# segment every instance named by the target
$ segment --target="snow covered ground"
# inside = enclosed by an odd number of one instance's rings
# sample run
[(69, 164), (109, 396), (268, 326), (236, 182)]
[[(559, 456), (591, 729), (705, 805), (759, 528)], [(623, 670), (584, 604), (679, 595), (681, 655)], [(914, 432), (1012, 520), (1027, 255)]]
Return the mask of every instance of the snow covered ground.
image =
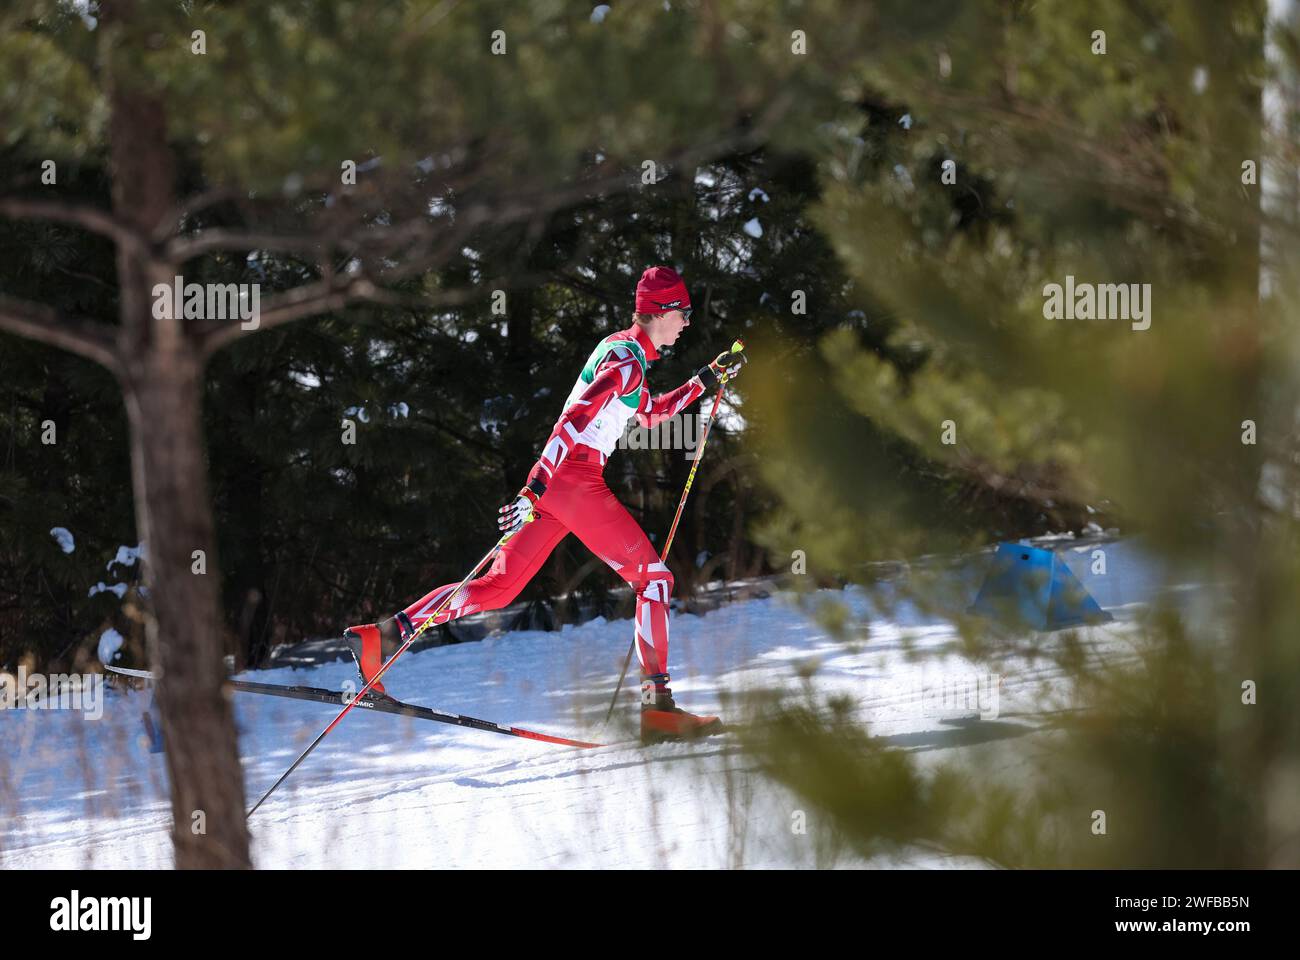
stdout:
[[(759, 772), (729, 737), (643, 748), (630, 744), (637, 707), (630, 689), (607, 729), (600, 724), (633, 624), (599, 619), (555, 632), (521, 632), (406, 655), (385, 679), (390, 693), (409, 702), (572, 737), (614, 744), (591, 750), (573, 749), (396, 716), (353, 711), (251, 820), (256, 866), (309, 868), (780, 867), (862, 865), (834, 851), (814, 811), (806, 811), (806, 833), (792, 829), (800, 801)], [(904, 609), (886, 620), (873, 617), (868, 635), (854, 645), (838, 642), (788, 593), (673, 619), (671, 665), (675, 697), (689, 710), (734, 715), (735, 695), (756, 690), (802, 691), (809, 671), (818, 694), (849, 694), (872, 734), (927, 761), (942, 759), (1012, 767), (1046, 742), (1038, 730), (1047, 713), (1062, 706), (1061, 676), (1043, 660), (975, 664), (951, 652), (956, 630), (946, 620)], [(148, 753), (139, 722), (149, 694), (110, 690), (101, 719), (74, 712), (0, 711), (4, 761), (0, 773), (0, 868), (170, 867), (169, 813), (162, 756)], [(234, 695), (249, 802), (262, 793), (334, 715), (331, 706), (248, 694)], [(1123, 658), (1133, 612), (1157, 589), (1156, 579), (1130, 549), (1113, 543), (1108, 577), (1089, 576), (1086, 551), (1062, 553), (1116, 622), (1081, 631), (1098, 655)], [(304, 670), (261, 671), (247, 678), (341, 689), (356, 673), (341, 661)], [(980, 866), (920, 850), (872, 866)], [(871, 612), (867, 595), (853, 588), (813, 593), (810, 604), (841, 600), (861, 615)]]

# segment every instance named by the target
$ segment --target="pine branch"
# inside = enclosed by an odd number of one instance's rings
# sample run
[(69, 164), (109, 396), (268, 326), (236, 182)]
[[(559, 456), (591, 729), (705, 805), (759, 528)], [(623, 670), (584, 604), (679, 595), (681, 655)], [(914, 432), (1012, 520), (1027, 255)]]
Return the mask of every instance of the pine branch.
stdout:
[(435, 295), (407, 296), (380, 287), (363, 275), (328, 278), (296, 288), (271, 299), (259, 313), (257, 327), (244, 330), (239, 321), (210, 321), (196, 330), (203, 354), (208, 355), (243, 335), (271, 329), (304, 318), (337, 311), (351, 305), (363, 303), (424, 308), (458, 305), (483, 297), (479, 290), (454, 290)]
[(0, 198), (0, 215), (13, 219), (39, 220), (77, 226), (111, 240), (121, 248), (136, 256), (147, 257), (149, 253), (149, 245), (146, 239), (108, 212), (93, 207), (56, 201), (33, 200), (20, 198)]
[(37, 342), (60, 348), (92, 360), (116, 373), (121, 369), (111, 328), (96, 323), (65, 317), (53, 308), (0, 294), (0, 329)]

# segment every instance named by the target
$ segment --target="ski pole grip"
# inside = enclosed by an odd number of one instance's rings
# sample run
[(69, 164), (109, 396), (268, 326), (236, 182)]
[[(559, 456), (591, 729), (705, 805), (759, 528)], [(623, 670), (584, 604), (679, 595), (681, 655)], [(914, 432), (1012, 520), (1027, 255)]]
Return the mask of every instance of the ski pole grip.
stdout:
[[(744, 362), (743, 352), (745, 344), (742, 338), (736, 338), (727, 353), (731, 355), (741, 354), (742, 358), (742, 362)], [(728, 383), (730, 378), (724, 376), (720, 379), (719, 386), (721, 387)]]

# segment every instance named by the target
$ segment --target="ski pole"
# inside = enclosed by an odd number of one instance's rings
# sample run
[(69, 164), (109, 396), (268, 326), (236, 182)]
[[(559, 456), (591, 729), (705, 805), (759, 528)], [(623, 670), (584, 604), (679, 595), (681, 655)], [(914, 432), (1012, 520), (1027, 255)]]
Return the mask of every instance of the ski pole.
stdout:
[[(727, 382), (725, 378), (720, 382), (701, 440), (700, 446), (689, 474), (672, 524), (661, 555), (661, 562), (666, 564), (672, 542), (706, 445), (709, 433)], [(635, 649), (636, 640), (634, 636), (629, 646), (605, 719), (605, 724), (609, 721), (615, 706)], [(739, 338), (733, 342), (729, 352), (734, 354), (744, 350), (744, 341)]]
[(469, 573), (418, 629), (413, 632), (349, 702), (334, 719), (299, 756), (248, 812), (245, 818), (250, 818), (279, 786), (308, 756), (382, 676), (403, 652), (428, 628), (451, 601), (521, 527), (506, 532)]

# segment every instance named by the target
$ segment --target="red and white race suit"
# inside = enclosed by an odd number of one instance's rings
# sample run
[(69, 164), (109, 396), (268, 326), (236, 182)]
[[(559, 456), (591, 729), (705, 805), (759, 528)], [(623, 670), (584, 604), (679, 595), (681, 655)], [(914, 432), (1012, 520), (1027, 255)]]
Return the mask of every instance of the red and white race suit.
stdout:
[[(533, 521), (525, 524), (498, 553), (488, 573), (468, 582), (434, 621), (439, 624), (476, 612), (500, 608), (512, 602), (566, 534), (572, 532), (631, 585), (636, 593), (635, 646), (644, 676), (668, 673), (669, 603), (674, 578), (636, 522), (614, 496), (603, 479), (603, 468), (633, 415), (640, 426), (651, 427), (679, 413), (706, 390), (697, 375), (671, 392), (652, 397), (647, 387), (647, 367), (659, 354), (641, 326), (635, 324), (603, 339), (587, 360), (528, 480), (546, 485)], [(436, 588), (403, 611), (417, 630), (457, 584), (449, 584)]]

